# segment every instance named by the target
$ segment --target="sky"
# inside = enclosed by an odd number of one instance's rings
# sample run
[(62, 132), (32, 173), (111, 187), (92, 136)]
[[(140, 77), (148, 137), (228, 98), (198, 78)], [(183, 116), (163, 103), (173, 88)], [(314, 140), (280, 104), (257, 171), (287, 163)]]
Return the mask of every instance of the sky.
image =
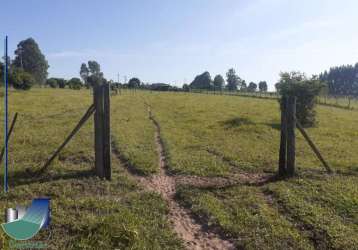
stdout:
[(30, 37), (36, 40), (49, 63), (49, 77), (79, 78), (80, 63), (95, 60), (99, 62), (106, 78), (123, 82), (125, 78), (138, 77), (144, 82), (164, 82), (179, 86), (192, 81), (196, 75), (209, 70), (213, 79), (216, 74), (225, 75), (229, 68), (234, 68), (239, 76), (248, 82), (266, 80), (272, 91), (281, 71), (301, 71), (310, 75), (319, 73), (333, 66), (358, 63), (358, 34), (357, 30), (358, 18), (358, 1), (353, 0), (172, 0), (46, 0), (5, 0), (1, 5), (0, 37), (9, 36), (9, 47), (11, 56), (20, 41)]

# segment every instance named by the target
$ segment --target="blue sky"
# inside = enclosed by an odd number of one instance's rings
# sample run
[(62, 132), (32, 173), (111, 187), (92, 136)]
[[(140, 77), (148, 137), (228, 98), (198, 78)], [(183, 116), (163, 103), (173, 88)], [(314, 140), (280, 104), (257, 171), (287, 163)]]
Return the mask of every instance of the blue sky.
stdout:
[[(143, 82), (165, 82), (181, 86), (184, 81), (190, 83), (195, 76), (207, 70), (213, 77), (217, 74), (225, 74), (229, 67), (234, 67), (239, 75), (248, 82), (266, 80), (272, 90), (280, 71), (299, 70), (311, 74), (318, 73), (334, 65), (358, 63), (358, 34), (357, 30), (358, 18), (358, 1), (354, 0), (176, 0), (167, 1), (163, 0), (60, 0), (6, 0), (1, 7), (2, 19), (0, 29), (0, 36), (9, 35), (11, 55), (20, 40), (32, 37), (38, 42), (50, 65), (49, 72), (52, 77), (78, 77), (80, 64), (89, 60), (96, 60), (100, 63), (106, 78), (116, 80), (119, 72), (121, 82), (125, 75), (129, 78), (137, 75)], [(3, 7), (7, 9), (5, 16)]]

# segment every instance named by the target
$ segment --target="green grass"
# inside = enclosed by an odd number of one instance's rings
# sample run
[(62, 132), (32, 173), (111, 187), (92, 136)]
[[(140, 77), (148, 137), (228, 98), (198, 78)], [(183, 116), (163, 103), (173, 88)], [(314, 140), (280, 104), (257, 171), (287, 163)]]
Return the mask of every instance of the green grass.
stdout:
[[(183, 246), (173, 233), (166, 218), (168, 211), (166, 204), (158, 195), (143, 191), (126, 173), (114, 155), (113, 158), (114, 177), (111, 182), (97, 180), (89, 170), (93, 168), (93, 126), (92, 119), (86, 124), (51, 166), (46, 176), (39, 180), (27, 176), (26, 168), (35, 169), (41, 166), (75, 125), (92, 101), (92, 96), (89, 90), (74, 91), (68, 90), (34, 89), (28, 92), (14, 91), (10, 93), (10, 111), (12, 116), (16, 110), (20, 115), (10, 145), (10, 194), (1, 196), (0, 205), (1, 211), (16, 204), (27, 204), (34, 196), (52, 196), (53, 214), (53, 237), (49, 242), (51, 248), (74, 249), (177, 249)], [(336, 173), (333, 177), (326, 175), (323, 168), (301, 135), (297, 135), (297, 176), (291, 180), (271, 182), (256, 186), (240, 184), (224, 188), (200, 188), (180, 186), (176, 197), (180, 203), (209, 224), (220, 228), (234, 239), (237, 246), (244, 249), (356, 249), (358, 236), (358, 194), (357, 190), (358, 176), (358, 111), (319, 105), (317, 109), (318, 126), (306, 130)], [(236, 171), (256, 174), (275, 173), (277, 168), (279, 145), (279, 108), (276, 100), (242, 97), (181, 93), (137, 92), (123, 91), (121, 95), (111, 97), (111, 126), (113, 140), (123, 156), (139, 174), (148, 175), (158, 172), (158, 158), (154, 138), (155, 128), (149, 118), (146, 103), (150, 104), (155, 119), (159, 122), (170, 172), (177, 175), (232, 176)], [(8, 238), (1, 232), (0, 243), (7, 246)]]
[[(306, 130), (337, 174), (333, 177), (327, 177), (323, 168), (301, 135), (297, 134), (297, 170), (299, 177), (290, 181), (274, 182), (257, 187), (238, 186), (226, 189), (213, 189), (205, 190), (182, 187), (178, 196), (181, 201), (200, 217), (204, 217), (211, 223), (220, 227), (235, 238), (238, 246), (250, 249), (308, 249), (312, 248), (353, 249), (357, 246), (358, 231), (357, 212), (358, 203), (357, 199), (358, 141), (358, 114), (354, 111), (319, 105), (317, 109), (318, 126)], [(277, 101), (260, 99), (194, 94), (148, 93), (146, 99), (152, 105), (154, 113), (161, 126), (163, 136), (169, 156), (169, 166), (174, 173), (187, 175), (220, 176), (230, 176), (234, 172), (273, 173), (277, 171), (280, 132), (279, 131), (279, 109)]]
[(290, 222), (273, 207), (269, 206), (267, 201), (261, 192), (256, 188), (252, 187), (238, 186), (238, 187), (216, 190), (202, 190), (190, 188), (181, 188), (178, 195), (178, 199), (182, 200), (184, 205), (191, 207), (192, 211), (199, 216), (204, 216), (209, 222), (209, 224), (220, 225), (226, 233), (230, 235), (235, 239), (238, 247), (246, 249), (313, 249), (312, 245), (306, 237)]
[[(35, 178), (27, 173), (26, 169), (35, 170), (42, 166), (47, 159), (62, 142), (84, 113), (92, 101), (92, 95), (89, 90), (76, 91), (56, 89), (33, 89), (27, 92), (17, 91), (11, 91), (9, 102), (10, 117), (19, 112), (18, 121), (10, 141), (9, 178), (10, 190), (8, 194), (0, 193), (0, 217), (4, 217), (5, 208), (21, 205), (29, 205), (33, 198), (47, 196), (51, 198), (52, 213), (51, 234), (49, 240), (43, 240), (48, 238), (48, 231), (44, 231), (32, 240), (42, 240), (52, 249), (182, 249), (182, 245), (171, 229), (167, 220), (168, 210), (166, 204), (159, 195), (142, 190), (133, 179), (128, 177), (123, 167), (113, 154), (112, 158), (113, 178), (110, 182), (100, 180), (93, 176), (94, 159), (93, 144), (93, 119), (92, 117), (60, 154), (50, 167), (48, 172), (40, 178)], [(117, 109), (115, 96), (112, 106), (112, 125), (114, 138), (125, 141), (142, 129), (147, 130), (141, 134), (150, 134), (150, 140), (154, 140), (154, 131), (144, 127), (139, 127), (144, 120), (136, 122), (131, 122), (129, 127), (121, 119), (126, 117), (128, 109), (119, 104)], [(0, 229), (0, 243), (1, 249), (9, 249), (9, 238)], [(155, 165), (145, 164), (130, 154), (130, 148), (126, 152), (133, 162), (137, 163), (146, 171)], [(138, 134), (138, 144), (145, 143)], [(154, 158), (153, 153), (143, 154)], [(136, 130), (130, 134), (131, 125)], [(0, 177), (2, 186), (3, 175), (2, 170)], [(136, 110), (140, 111), (139, 106), (133, 106)], [(147, 147), (140, 150), (147, 153)], [(144, 104), (141, 115), (145, 114)], [(135, 143), (131, 140), (131, 146), (135, 147)], [(136, 119), (135, 114), (129, 118)], [(122, 115), (117, 114), (121, 111)], [(124, 133), (127, 137), (123, 138)]]
[[(243, 170), (252, 172), (265, 171), (271, 172), (276, 171), (278, 159), (280, 124), (279, 110), (277, 101), (273, 100), (194, 94), (177, 94), (171, 93), (165, 94), (151, 93), (147, 98), (153, 107), (153, 111), (162, 128), (162, 135), (169, 151), (171, 169), (175, 172), (185, 174), (210, 175), (227, 175), (230, 168), (214, 155), (208, 153), (208, 149), (218, 152)], [(308, 129), (307, 131), (324, 156), (334, 169), (344, 173), (356, 172), (358, 165), (358, 131), (356, 127), (358, 116), (356, 112), (332, 107), (320, 106), (317, 109), (319, 123), (317, 127)], [(322, 169), (319, 162), (302, 136), (298, 133), (297, 140), (297, 165), (300, 170), (318, 170)]]
[(123, 154), (124, 158), (128, 160), (135, 170), (144, 175), (155, 173), (158, 171), (158, 159), (154, 137), (155, 129), (149, 118), (149, 114), (146, 106), (141, 96), (141, 91), (137, 94), (129, 92), (124, 92), (127, 94), (113, 96), (111, 100), (111, 126), (113, 138), (116, 141), (116, 145)]

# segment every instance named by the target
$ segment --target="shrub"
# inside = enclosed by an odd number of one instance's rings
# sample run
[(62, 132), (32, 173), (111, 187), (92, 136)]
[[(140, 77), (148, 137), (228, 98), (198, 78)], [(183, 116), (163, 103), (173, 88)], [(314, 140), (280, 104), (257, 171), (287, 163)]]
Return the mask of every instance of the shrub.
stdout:
[(139, 88), (141, 83), (140, 79), (133, 77), (135, 78), (131, 78), (129, 81), (128, 86), (130, 88)]
[(70, 89), (73, 89), (78, 90), (82, 88), (82, 83), (80, 79), (78, 78), (73, 78), (67, 82), (68, 85)]
[(188, 84), (184, 84), (182, 87), (183, 91), (188, 92), (190, 92), (190, 88)]
[(304, 73), (296, 72), (291, 72), (289, 73), (285, 72), (280, 74), (280, 81), (276, 85), (277, 90), (281, 96), (280, 102), (282, 103), (282, 97), (295, 96), (297, 99), (296, 112), (296, 116), (298, 120), (303, 126), (308, 127), (316, 125), (316, 113), (315, 111), (316, 99), (322, 87), (324, 86), (318, 78), (319, 77), (314, 76), (311, 78), (307, 78)]
[(67, 83), (65, 79), (61, 78), (56, 78), (57, 83), (60, 89), (61, 88), (65, 88), (66, 84)]
[(24, 71), (23, 69), (19, 68), (14, 68), (11, 72), (9, 76), (9, 82), (15, 89), (28, 90), (34, 85), (35, 81), (35, 80), (32, 75)]
[(51, 78), (46, 80), (46, 85), (50, 86), (52, 88), (56, 88), (58, 87), (58, 83), (56, 79), (55, 78)]

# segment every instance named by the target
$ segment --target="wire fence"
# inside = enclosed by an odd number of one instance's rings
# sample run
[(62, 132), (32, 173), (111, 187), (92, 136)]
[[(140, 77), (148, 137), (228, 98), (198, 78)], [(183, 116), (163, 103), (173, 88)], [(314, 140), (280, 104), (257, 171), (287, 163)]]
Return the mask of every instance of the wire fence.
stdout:
[[(317, 104), (336, 107), (338, 108), (351, 109), (358, 109), (358, 97), (350, 96), (338, 95), (332, 96), (334, 95), (319, 95), (316, 100)], [(189, 93), (211, 94), (212, 95), (223, 95), (236, 96), (256, 98), (267, 99), (279, 99), (280, 95), (276, 92), (253, 92), (231, 91), (220, 91), (196, 89), (191, 89)]]

